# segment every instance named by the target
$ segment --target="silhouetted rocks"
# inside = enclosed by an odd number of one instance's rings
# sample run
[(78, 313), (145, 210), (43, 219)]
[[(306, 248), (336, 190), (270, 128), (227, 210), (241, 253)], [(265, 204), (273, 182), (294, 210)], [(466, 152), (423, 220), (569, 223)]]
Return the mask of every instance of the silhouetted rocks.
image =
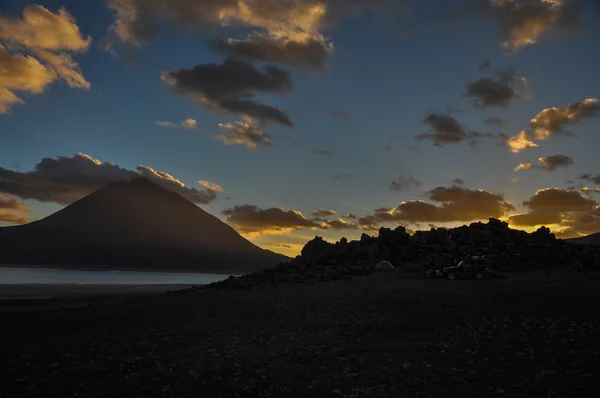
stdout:
[(397, 271), (437, 269), (455, 264), (466, 256), (485, 255), (490, 259), (492, 269), (513, 271), (531, 269), (569, 268), (581, 271), (600, 268), (600, 247), (572, 244), (556, 238), (546, 226), (531, 233), (510, 229), (507, 223), (493, 218), (487, 223), (478, 222), (451, 229), (433, 228), (428, 231), (418, 231), (411, 237), (402, 226), (395, 229), (381, 228), (376, 237), (363, 233), (358, 241), (348, 241), (344, 238), (336, 243), (330, 243), (317, 236), (306, 244), (298, 257), (273, 269), (267, 269), (237, 278), (231, 278), (212, 286), (248, 288), (263, 283), (309, 283), (349, 278), (353, 276), (371, 274), (379, 261), (389, 261)]

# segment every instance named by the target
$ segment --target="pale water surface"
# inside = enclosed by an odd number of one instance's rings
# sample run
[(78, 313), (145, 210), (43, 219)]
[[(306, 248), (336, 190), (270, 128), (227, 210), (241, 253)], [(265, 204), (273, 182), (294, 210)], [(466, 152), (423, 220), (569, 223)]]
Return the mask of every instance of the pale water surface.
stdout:
[(70, 270), (39, 268), (0, 267), (0, 284), (73, 284), (140, 285), (167, 284), (202, 285), (226, 279), (230, 275), (214, 274), (186, 273), (156, 272), (126, 271), (114, 271)]

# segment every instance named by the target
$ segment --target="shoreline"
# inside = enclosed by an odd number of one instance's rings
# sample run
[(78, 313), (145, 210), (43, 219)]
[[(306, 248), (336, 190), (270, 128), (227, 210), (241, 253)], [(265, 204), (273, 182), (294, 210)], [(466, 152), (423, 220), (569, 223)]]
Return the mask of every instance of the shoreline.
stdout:
[(77, 271), (91, 271), (114, 272), (136, 272), (151, 273), (192, 274), (238, 276), (242, 274), (238, 272), (225, 272), (221, 273), (217, 272), (197, 271), (186, 269), (150, 269), (139, 267), (116, 268), (84, 265), (48, 265), (42, 264), (38, 265), (20, 264), (0, 264), (0, 268), (26, 269), (31, 270), (54, 270)]

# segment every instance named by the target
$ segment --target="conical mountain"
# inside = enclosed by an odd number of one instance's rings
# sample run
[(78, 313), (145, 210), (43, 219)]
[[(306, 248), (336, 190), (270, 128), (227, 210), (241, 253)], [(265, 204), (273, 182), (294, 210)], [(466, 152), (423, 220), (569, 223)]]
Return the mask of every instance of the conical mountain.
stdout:
[(41, 220), (20, 226), (0, 228), (0, 263), (39, 265), (43, 264), (93, 266), (116, 269), (162, 270), (208, 272), (247, 272), (272, 266), (288, 258), (259, 248), (241, 236), (229, 226), (176, 193), (167, 190), (144, 178), (138, 178), (128, 182), (111, 184)]

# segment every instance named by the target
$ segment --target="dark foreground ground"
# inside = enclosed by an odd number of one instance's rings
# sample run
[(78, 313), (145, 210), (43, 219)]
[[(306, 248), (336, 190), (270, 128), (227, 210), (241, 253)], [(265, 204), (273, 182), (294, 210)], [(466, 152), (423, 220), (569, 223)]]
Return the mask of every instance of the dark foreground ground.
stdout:
[(251, 290), (198, 290), (151, 298), (130, 299), (92, 306), (5, 312), (0, 314), (0, 372), (3, 381), (0, 393), (8, 397), (155, 397), (405, 397), (409, 396), (506, 397), (600, 397), (600, 274), (581, 274), (570, 272), (511, 274), (509, 278), (485, 281), (452, 281), (432, 279), (408, 279), (412, 274), (392, 272), (333, 282), (259, 287)]

